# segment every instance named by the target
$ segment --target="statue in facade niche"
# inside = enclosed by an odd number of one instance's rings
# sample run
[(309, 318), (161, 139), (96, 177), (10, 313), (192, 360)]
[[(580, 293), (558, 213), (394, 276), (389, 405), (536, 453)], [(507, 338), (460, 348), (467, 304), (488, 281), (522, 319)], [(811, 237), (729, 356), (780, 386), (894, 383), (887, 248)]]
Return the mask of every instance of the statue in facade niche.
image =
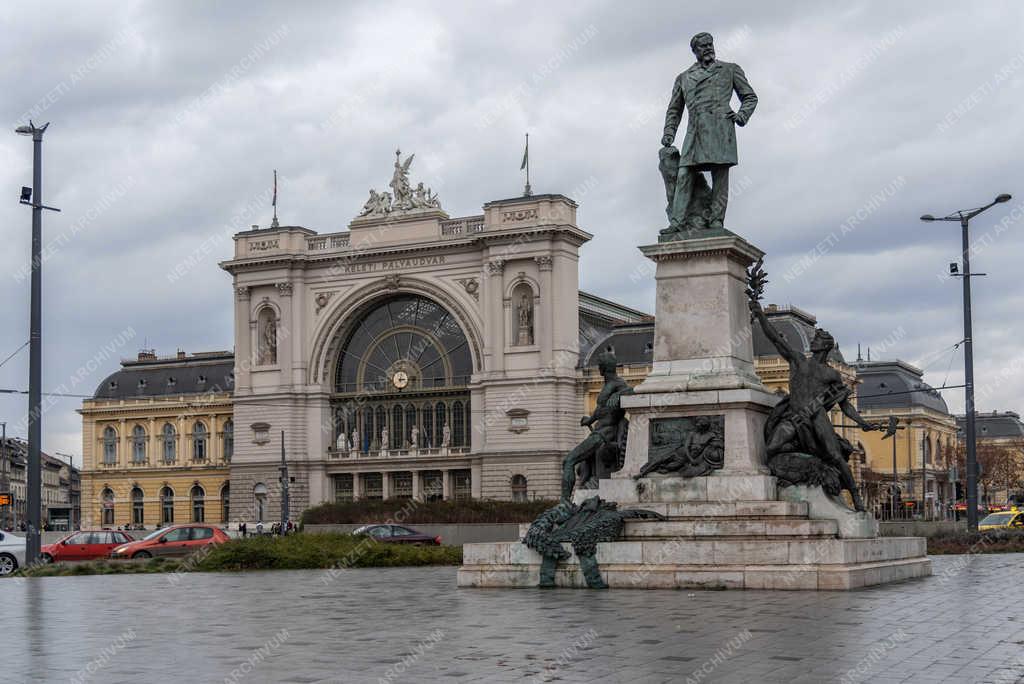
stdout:
[(415, 450), (418, 449), (419, 443), (419, 431), (418, 427), (414, 425), (411, 429), (410, 439), (411, 441), (411, 448)]
[(532, 523), (523, 540), (524, 545), (542, 554), (539, 587), (555, 587), (555, 571), (558, 562), (567, 560), (571, 554), (561, 545), (566, 542), (571, 544), (588, 587), (595, 589), (604, 589), (608, 588), (600, 573), (596, 559), (596, 545), (601, 542), (612, 542), (620, 536), (625, 519), (640, 518), (662, 520), (663, 516), (647, 510), (618, 510), (615, 502), (606, 501), (594, 496), (577, 505), (565, 500), (543, 513)]
[(446, 448), (450, 447), (451, 437), (451, 430), (447, 424), (445, 424), (442, 429), (442, 440), (441, 447)]
[(342, 429), (339, 433), (336, 439), (335, 447), (337, 451), (348, 451), (349, 448), (347, 437)]
[(352, 450), (360, 450), (359, 434), (357, 429), (353, 429), (351, 433), (351, 437), (350, 442)]
[(533, 344), (533, 307), (529, 297), (526, 293), (523, 293), (520, 301), (517, 307), (518, 331), (517, 336), (517, 346), (525, 346)]
[(617, 359), (613, 353), (605, 352), (598, 358), (598, 365), (605, 382), (597, 398), (595, 411), (592, 415), (583, 417), (580, 422), (581, 426), (590, 427), (591, 433), (564, 458), (562, 466), (561, 498), (564, 503), (570, 500), (577, 481), (577, 467), (580, 466), (579, 480), (582, 488), (596, 488), (600, 470), (612, 471), (621, 468), (624, 455), (628, 423), (620, 403), (622, 397), (633, 393), (632, 389), (617, 373)]
[(810, 344), (811, 357), (805, 357), (802, 351), (791, 347), (783, 334), (778, 331), (766, 317), (760, 304), (766, 278), (760, 259), (748, 272), (747, 294), (752, 317), (760, 323), (762, 330), (789, 365), (789, 392), (770, 412), (764, 428), (768, 467), (784, 486), (791, 484), (819, 485), (828, 494), (836, 498), (844, 489), (850, 493), (856, 511), (864, 511), (865, 507), (847, 461), (855, 449), (848, 441), (836, 433), (829, 413), (835, 406), (865, 431), (877, 430), (878, 426), (867, 422), (849, 401), (852, 391), (844, 382), (838, 371), (828, 365), (828, 356), (835, 346), (834, 338), (826, 331), (818, 328)]
[(388, 431), (386, 426), (382, 430), (380, 438), (380, 451), (389, 451), (389, 436)]
[[(681, 239), (687, 231), (698, 229), (723, 229), (728, 197), (729, 169), (737, 163), (735, 126), (745, 126), (759, 101), (739, 65), (716, 60), (712, 35), (698, 32), (689, 43), (697, 61), (676, 78), (666, 113), (662, 142), (660, 169), (665, 179), (669, 197), (667, 211), (669, 226), (660, 232), (663, 240)], [(672, 147), (684, 109), (688, 110), (688, 126), (679, 153)], [(739, 97), (740, 107), (734, 112), (730, 106), (733, 92)], [(702, 174), (705, 170), (711, 174), (712, 184), (709, 192)]]
[(259, 363), (262, 365), (272, 365), (277, 363), (277, 323), (274, 315), (263, 316), (263, 323), (260, 331), (259, 344)]

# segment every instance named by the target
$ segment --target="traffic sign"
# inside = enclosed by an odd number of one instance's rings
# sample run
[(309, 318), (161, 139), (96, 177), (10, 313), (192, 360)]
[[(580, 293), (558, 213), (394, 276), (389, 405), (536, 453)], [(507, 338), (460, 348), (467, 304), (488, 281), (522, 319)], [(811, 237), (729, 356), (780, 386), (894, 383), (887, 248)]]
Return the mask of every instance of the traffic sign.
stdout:
[(0, 507), (5, 506), (9, 506), (13, 505), (13, 496), (9, 493), (0, 493)]

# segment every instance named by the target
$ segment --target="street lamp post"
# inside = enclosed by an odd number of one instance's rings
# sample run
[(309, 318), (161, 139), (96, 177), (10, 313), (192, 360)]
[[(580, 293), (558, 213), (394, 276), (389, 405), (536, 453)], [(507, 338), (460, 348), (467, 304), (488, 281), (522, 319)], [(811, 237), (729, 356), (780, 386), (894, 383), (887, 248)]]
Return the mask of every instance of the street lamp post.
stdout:
[[(978, 531), (978, 514), (977, 510), (978, 496), (978, 475), (977, 471), (975, 406), (971, 298), (971, 277), (969, 253), (969, 220), (998, 203), (1003, 203), (1011, 200), (1011, 195), (1003, 193), (999, 195), (989, 204), (973, 209), (960, 210), (943, 217), (935, 217), (929, 214), (921, 216), (921, 220), (926, 222), (939, 221), (959, 222), (962, 230), (962, 274), (952, 273), (952, 275), (962, 277), (963, 289), (963, 303), (965, 366), (966, 480), (966, 499), (968, 526), (969, 531)], [(979, 276), (985, 274), (973, 274)]]
[(15, 133), (33, 137), (33, 188), (22, 188), (20, 203), (32, 206), (30, 325), (30, 351), (28, 429), (27, 506), (26, 562), (30, 564), (38, 561), (40, 550), (41, 501), (41, 351), (41, 273), (42, 259), (41, 218), (43, 209), (59, 210), (42, 205), (42, 156), (41, 149), (43, 135), (49, 124), (37, 127), (30, 120), (29, 125), (18, 126)]

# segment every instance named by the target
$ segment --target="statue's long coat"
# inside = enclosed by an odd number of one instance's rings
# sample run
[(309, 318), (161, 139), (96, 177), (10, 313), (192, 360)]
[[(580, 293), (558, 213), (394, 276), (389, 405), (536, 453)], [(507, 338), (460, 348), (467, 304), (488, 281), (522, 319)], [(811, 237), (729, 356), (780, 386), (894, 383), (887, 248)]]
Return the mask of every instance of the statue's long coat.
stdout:
[(702, 166), (712, 164), (737, 165), (735, 123), (726, 116), (731, 110), (730, 100), (734, 91), (742, 103), (736, 113), (740, 123), (746, 123), (756, 107), (757, 97), (740, 66), (727, 62), (715, 61), (707, 69), (697, 63), (676, 77), (666, 115), (664, 134), (674, 138), (685, 106), (689, 113), (689, 122), (681, 150), (680, 166)]

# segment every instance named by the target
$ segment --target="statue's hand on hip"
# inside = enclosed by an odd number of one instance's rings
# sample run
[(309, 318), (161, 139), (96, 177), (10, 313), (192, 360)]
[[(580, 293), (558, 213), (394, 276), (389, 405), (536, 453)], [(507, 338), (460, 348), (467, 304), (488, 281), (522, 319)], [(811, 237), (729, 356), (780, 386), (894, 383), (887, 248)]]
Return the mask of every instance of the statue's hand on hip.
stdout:
[(735, 124), (741, 127), (743, 127), (746, 123), (745, 119), (736, 112), (731, 111), (725, 115), (730, 120)]

